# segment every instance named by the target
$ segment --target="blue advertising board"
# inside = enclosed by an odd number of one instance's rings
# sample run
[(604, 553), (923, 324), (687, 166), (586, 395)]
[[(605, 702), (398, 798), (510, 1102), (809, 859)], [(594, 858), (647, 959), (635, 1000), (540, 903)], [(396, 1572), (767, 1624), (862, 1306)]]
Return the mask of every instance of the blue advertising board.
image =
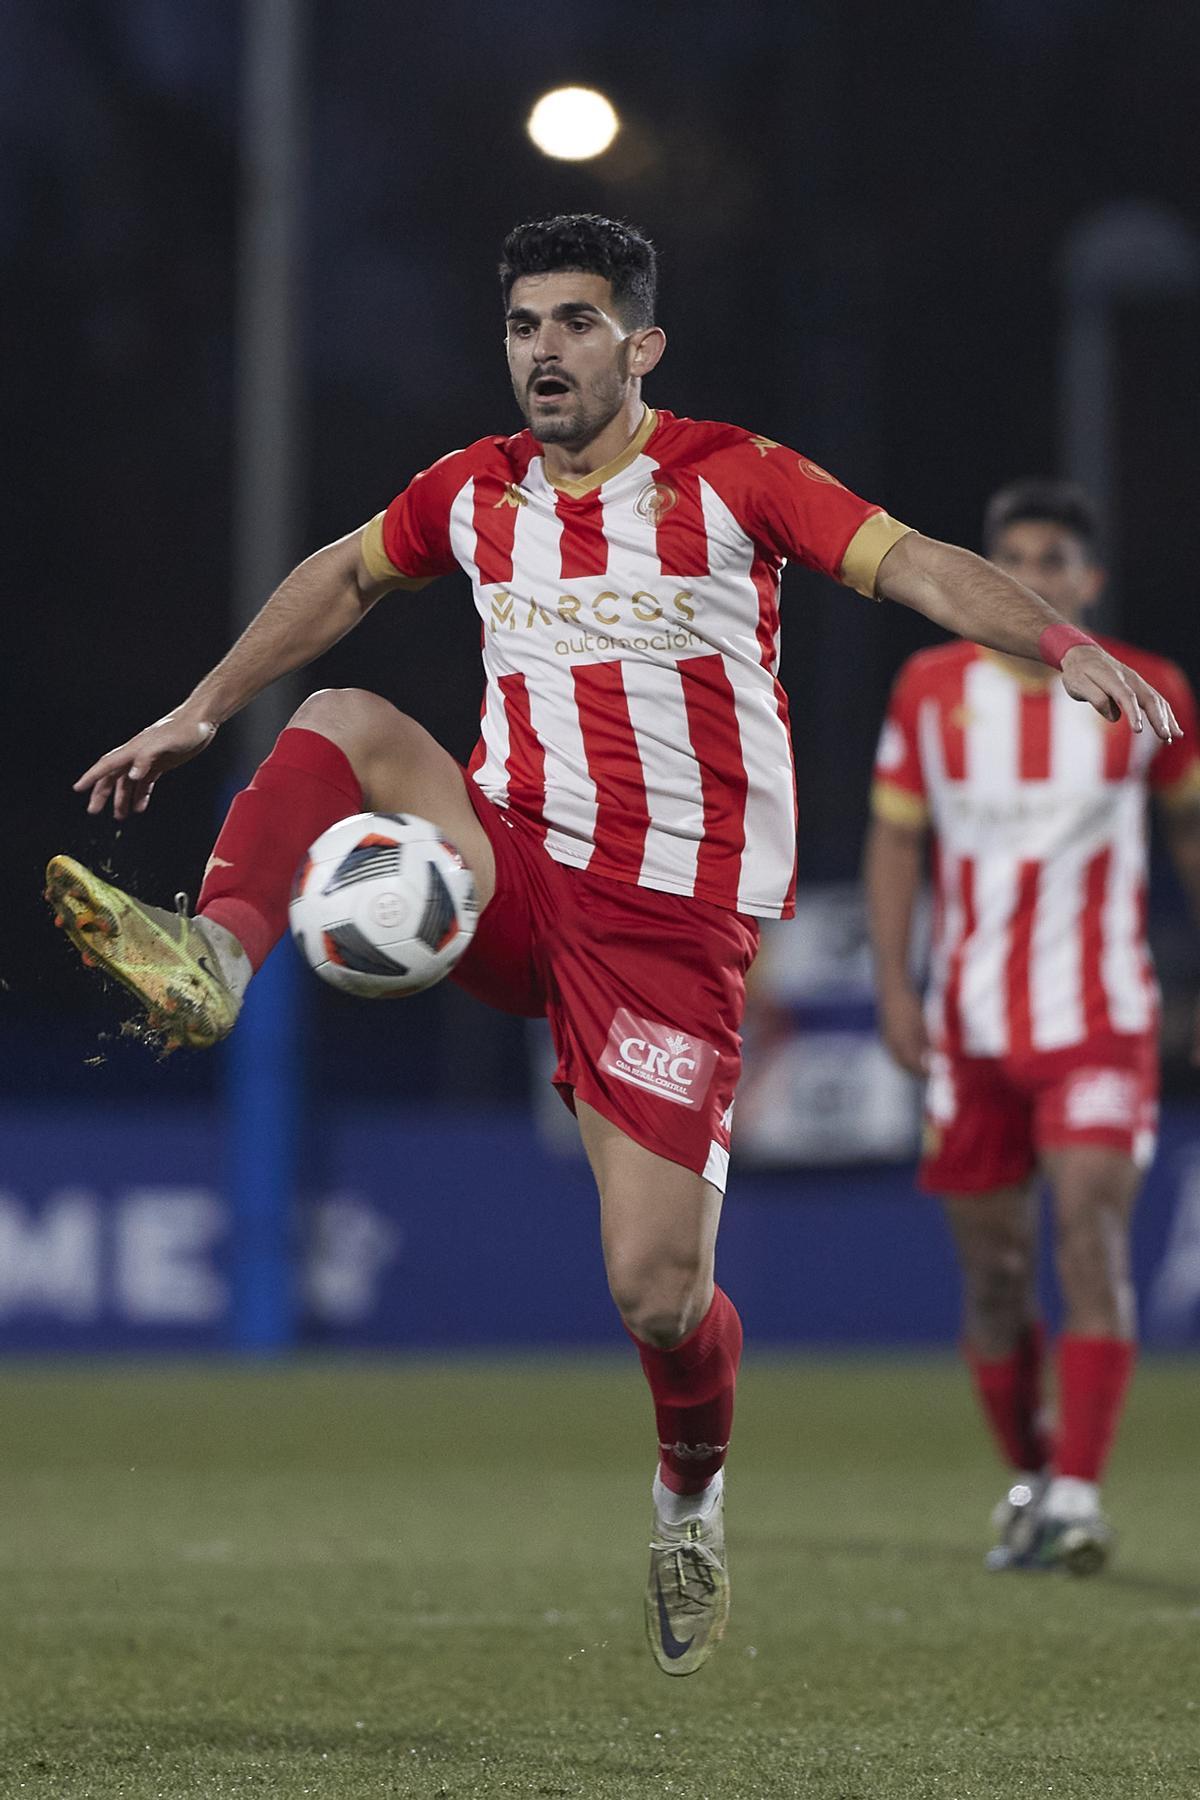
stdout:
[[(299, 1343), (407, 1349), (608, 1345), (622, 1341), (601, 1268), (595, 1193), (583, 1160), (554, 1152), (523, 1113), (332, 1109), (309, 1127), (300, 1161), (305, 1181), (292, 1220), (292, 1308)], [(225, 1350), (237, 1345), (235, 1243), (221, 1112), (203, 1105), (119, 1110), (50, 1109), (0, 1117), (0, 1350)], [(907, 1167), (762, 1172), (739, 1170), (735, 1158), (720, 1245), (719, 1272), (745, 1318), (748, 1336), (763, 1344), (914, 1345), (953, 1341), (958, 1329), (957, 1283), (949, 1243), (935, 1204), (915, 1194)], [(1167, 1109), (1161, 1149), (1136, 1218), (1135, 1262), (1145, 1335), (1152, 1344), (1200, 1344), (1200, 1112)]]

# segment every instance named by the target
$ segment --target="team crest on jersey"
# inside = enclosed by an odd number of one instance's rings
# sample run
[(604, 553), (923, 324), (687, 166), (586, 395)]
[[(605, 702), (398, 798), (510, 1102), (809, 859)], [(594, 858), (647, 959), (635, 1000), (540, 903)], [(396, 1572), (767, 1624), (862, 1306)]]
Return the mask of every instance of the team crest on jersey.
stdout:
[(805, 476), (814, 481), (839, 487), (843, 485), (835, 476), (808, 458), (801, 456), (797, 458), (798, 467)]
[(510, 483), (505, 485), (504, 489), (500, 497), (494, 505), (493, 510), (506, 506), (514, 509), (528, 504), (528, 496), (515, 484)]
[(652, 479), (638, 495), (634, 509), (638, 516), (658, 527), (666, 515), (674, 508), (678, 501), (678, 492), (666, 482)]
[(637, 1017), (623, 1007), (616, 1011), (599, 1067), (610, 1075), (674, 1103), (698, 1109), (707, 1093), (719, 1056), (714, 1046), (660, 1023)]

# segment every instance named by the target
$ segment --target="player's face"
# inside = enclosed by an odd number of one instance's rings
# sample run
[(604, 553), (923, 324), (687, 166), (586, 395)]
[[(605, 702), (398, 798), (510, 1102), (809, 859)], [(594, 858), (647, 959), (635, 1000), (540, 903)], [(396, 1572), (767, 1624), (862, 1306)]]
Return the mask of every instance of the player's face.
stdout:
[(639, 342), (647, 333), (628, 333), (616, 315), (609, 281), (595, 274), (561, 271), (519, 278), (513, 285), (506, 324), (507, 357), (516, 400), (534, 436), (542, 443), (558, 443), (570, 449), (583, 448), (605, 428), (627, 402), (637, 375), (634, 370)]
[(998, 535), (989, 553), (991, 561), (1042, 598), (1072, 622), (1077, 622), (1098, 596), (1103, 584), (1103, 573), (1081, 540), (1067, 528), (1052, 521), (1026, 520), (1011, 524)]

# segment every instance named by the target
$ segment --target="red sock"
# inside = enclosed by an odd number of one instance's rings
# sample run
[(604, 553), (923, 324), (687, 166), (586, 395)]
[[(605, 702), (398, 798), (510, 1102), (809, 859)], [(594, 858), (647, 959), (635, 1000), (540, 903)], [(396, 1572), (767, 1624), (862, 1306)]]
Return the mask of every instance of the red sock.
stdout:
[(363, 792), (346, 755), (330, 739), (304, 728), (286, 728), (248, 786), (236, 795), (216, 842), (197, 901), (196, 913), (228, 928), (242, 945), (256, 970), (286, 929), (289, 897), (294, 874), (307, 848), (321, 832), (340, 819), (363, 809)]
[(968, 1342), (962, 1347), (986, 1418), (1003, 1457), (1018, 1471), (1037, 1471), (1049, 1460), (1049, 1444), (1040, 1422), (1042, 1403), (1042, 1373), (1045, 1337), (1040, 1320), (1027, 1327), (1009, 1356), (984, 1359)]
[(634, 1339), (654, 1401), (659, 1442), (661, 1479), (666, 1487), (681, 1495), (701, 1492), (724, 1463), (731, 1433), (736, 1378), (742, 1347), (742, 1328), (738, 1313), (726, 1294), (717, 1286), (710, 1308), (701, 1322), (681, 1343), (663, 1350)]
[(1059, 1423), (1054, 1473), (1095, 1483), (1100, 1479), (1112, 1443), (1137, 1352), (1133, 1342), (1109, 1337), (1087, 1337), (1064, 1333), (1059, 1339), (1057, 1352)]

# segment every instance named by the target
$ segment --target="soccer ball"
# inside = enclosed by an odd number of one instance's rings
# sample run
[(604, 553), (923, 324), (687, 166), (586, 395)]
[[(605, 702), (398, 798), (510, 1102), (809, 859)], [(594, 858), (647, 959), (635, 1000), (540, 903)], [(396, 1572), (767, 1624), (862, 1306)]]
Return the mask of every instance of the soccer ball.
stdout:
[(432, 986), (449, 972), (469, 947), (479, 915), (473, 879), (460, 854), (432, 822), (407, 814), (363, 813), (340, 820), (317, 839), (296, 872), (289, 908), (290, 931), (307, 963), (321, 978), (342, 991), (366, 998), (403, 997)]

